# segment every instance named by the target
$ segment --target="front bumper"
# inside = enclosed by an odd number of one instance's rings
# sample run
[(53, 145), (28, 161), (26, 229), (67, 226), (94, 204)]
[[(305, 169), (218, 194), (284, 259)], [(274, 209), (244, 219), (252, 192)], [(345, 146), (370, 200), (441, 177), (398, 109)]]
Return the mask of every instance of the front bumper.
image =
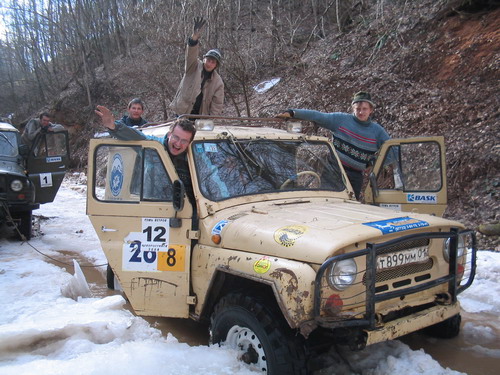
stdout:
[(380, 342), (394, 339), (419, 330), (435, 324), (439, 323), (460, 313), (460, 306), (459, 302), (454, 303), (454, 304), (446, 306), (435, 306), (420, 312), (385, 323), (381, 328), (373, 330), (364, 330), (366, 337), (366, 345), (369, 345)]

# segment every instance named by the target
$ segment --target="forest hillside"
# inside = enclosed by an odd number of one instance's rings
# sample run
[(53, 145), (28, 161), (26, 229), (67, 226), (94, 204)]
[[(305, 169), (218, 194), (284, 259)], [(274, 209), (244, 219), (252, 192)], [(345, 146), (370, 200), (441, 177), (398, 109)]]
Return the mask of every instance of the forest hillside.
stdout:
[[(165, 121), (169, 115), (168, 107), (182, 75), (185, 43), (192, 30), (193, 16), (204, 16), (209, 21), (202, 37), (202, 50), (218, 47), (224, 52), (224, 65), (219, 70), (226, 84), (225, 115), (270, 117), (288, 108), (306, 108), (320, 111), (349, 111), (351, 96), (357, 91), (369, 91), (377, 104), (374, 120), (382, 124), (392, 137), (444, 135), (446, 143), (449, 206), (446, 215), (477, 229), (479, 225), (498, 222), (500, 219), (500, 2), (494, 0), (237, 0), (123, 2), (119, 0), (98, 0), (86, 8), (87, 1), (48, 1), (59, 6), (53, 8), (50, 18), (57, 13), (60, 29), (65, 30), (64, 47), (53, 47), (50, 37), (43, 33), (33, 41), (33, 33), (24, 33), (12, 20), (10, 38), (0, 43), (3, 74), (0, 95), (4, 104), (0, 110), (3, 117), (10, 113), (13, 123), (21, 128), (31, 116), (37, 116), (43, 109), (54, 113), (56, 121), (70, 129), (73, 169), (85, 170), (88, 142), (95, 133), (103, 129), (93, 111), (98, 103), (112, 108), (119, 117), (125, 112), (127, 102), (137, 96), (146, 102), (145, 116), (149, 121)], [(480, 246), (500, 250), (500, 237), (479, 235)], [(43, 34), (53, 56), (45, 59), (48, 49), (35, 53)], [(255, 90), (256, 85), (273, 79), (278, 83), (265, 92)], [(11, 8), (23, 13), (34, 28), (32, 9)], [(311, 125), (306, 131), (326, 135), (326, 132)], [(43, 63), (36, 63), (38, 54)]]

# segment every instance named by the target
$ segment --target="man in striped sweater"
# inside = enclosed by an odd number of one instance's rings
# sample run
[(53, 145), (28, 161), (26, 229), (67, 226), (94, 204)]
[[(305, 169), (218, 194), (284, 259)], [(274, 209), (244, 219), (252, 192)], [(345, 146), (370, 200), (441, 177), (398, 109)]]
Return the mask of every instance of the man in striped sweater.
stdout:
[(353, 114), (339, 112), (327, 113), (312, 110), (300, 109), (289, 109), (285, 112), (275, 116), (283, 119), (294, 118), (302, 120), (311, 121), (320, 126), (330, 130), (332, 134), (334, 144), (355, 193), (357, 199), (359, 200), (363, 183), (363, 173), (372, 157), (379, 149), (384, 142), (390, 138), (388, 134), (381, 125), (371, 120), (371, 115), (374, 111), (375, 105), (371, 98), (371, 94), (364, 92), (359, 92), (354, 95), (351, 105), (352, 105)]

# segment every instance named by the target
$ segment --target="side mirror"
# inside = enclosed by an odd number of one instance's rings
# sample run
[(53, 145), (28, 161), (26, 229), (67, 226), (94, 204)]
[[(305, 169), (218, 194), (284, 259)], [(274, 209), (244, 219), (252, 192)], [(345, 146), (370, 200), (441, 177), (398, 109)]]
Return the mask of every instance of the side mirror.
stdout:
[(373, 192), (373, 196), (376, 197), (380, 194), (379, 193), (376, 178), (375, 174), (372, 171), (369, 176), (369, 179), (371, 187)]
[(183, 182), (180, 180), (175, 180), (173, 183), (173, 207), (175, 211), (180, 211), (184, 208), (185, 188)]
[(19, 155), (26, 159), (29, 155), (29, 153), (30, 149), (28, 145), (24, 144), (20, 144), (18, 148)]

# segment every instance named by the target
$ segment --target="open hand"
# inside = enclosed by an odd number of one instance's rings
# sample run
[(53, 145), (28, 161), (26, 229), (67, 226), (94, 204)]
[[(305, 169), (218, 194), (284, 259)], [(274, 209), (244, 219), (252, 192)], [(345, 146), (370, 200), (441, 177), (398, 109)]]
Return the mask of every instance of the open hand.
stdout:
[(95, 113), (101, 117), (104, 126), (109, 129), (114, 130), (115, 128), (115, 123), (114, 125), (115, 120), (114, 116), (110, 110), (106, 107), (99, 105), (98, 105), (96, 111), (95, 109)]

